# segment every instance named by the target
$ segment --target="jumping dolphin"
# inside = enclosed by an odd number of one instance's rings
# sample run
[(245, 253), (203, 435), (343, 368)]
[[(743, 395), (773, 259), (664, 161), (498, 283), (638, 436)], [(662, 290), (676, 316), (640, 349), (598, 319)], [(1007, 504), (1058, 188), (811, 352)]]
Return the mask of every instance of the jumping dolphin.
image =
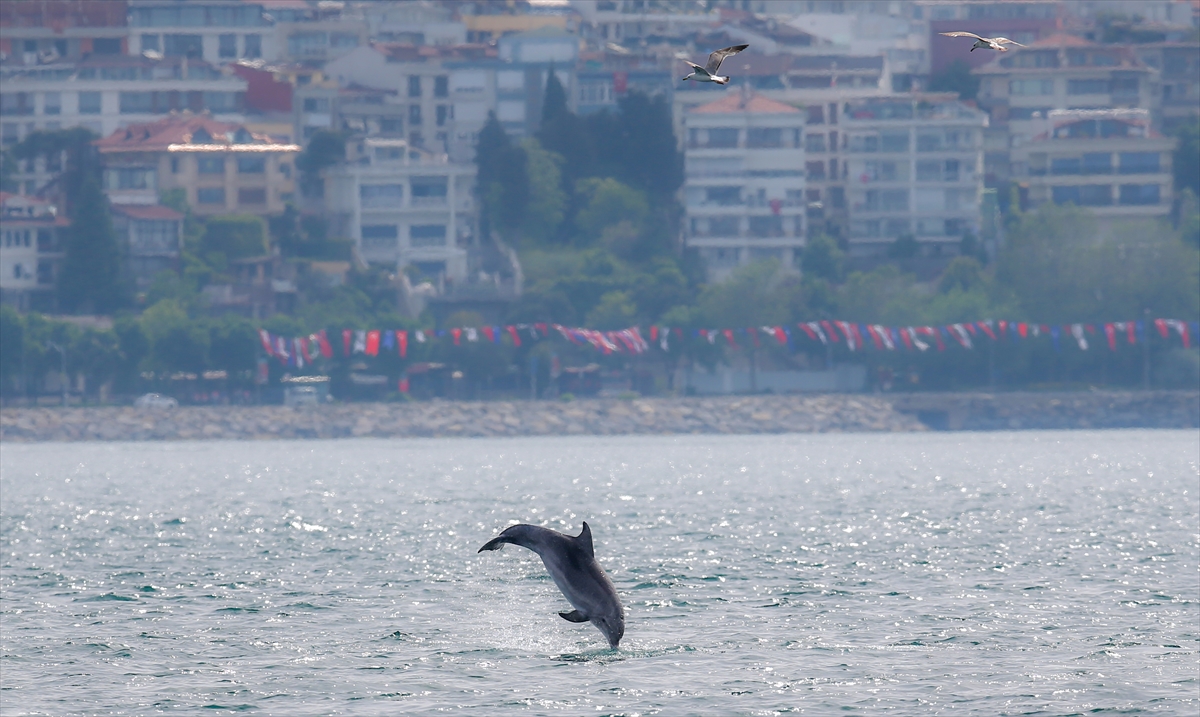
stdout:
[(559, 613), (561, 617), (571, 622), (591, 622), (606, 636), (611, 648), (616, 649), (624, 633), (624, 616), (623, 609), (612, 583), (595, 559), (591, 531), (585, 521), (579, 536), (571, 536), (538, 526), (522, 524), (512, 526), (482, 546), (478, 552), (501, 549), (505, 543), (509, 543), (530, 549), (539, 555), (556, 585), (575, 609), (568, 613)]

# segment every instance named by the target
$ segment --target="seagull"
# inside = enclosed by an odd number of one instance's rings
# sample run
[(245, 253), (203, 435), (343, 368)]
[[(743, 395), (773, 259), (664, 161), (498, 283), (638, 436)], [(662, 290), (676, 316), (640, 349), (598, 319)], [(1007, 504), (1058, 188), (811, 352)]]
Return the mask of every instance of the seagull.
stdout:
[(727, 84), (730, 78), (716, 75), (724, 59), (745, 50), (749, 45), (744, 44), (729, 47), (712, 52), (709, 56), (706, 65), (702, 67), (685, 59), (684, 62), (694, 68), (693, 72), (687, 76), (683, 80), (693, 79), (701, 82), (713, 82), (723, 85)]
[(1021, 47), (1027, 47), (1005, 37), (987, 38), (981, 37), (975, 34), (967, 32), (958, 31), (956, 32), (944, 32), (938, 34), (949, 37), (969, 37), (977, 39), (970, 51), (981, 48), (991, 49), (1005, 53), (1008, 49), (1005, 45), (1015, 45)]

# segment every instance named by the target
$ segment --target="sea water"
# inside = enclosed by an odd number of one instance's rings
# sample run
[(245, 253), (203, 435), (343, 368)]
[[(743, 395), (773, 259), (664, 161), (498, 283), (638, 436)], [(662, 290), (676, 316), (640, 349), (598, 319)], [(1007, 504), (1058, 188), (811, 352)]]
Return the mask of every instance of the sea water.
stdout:
[[(1108, 713), (1196, 715), (1200, 707), (1200, 451), (1195, 431), (1064, 432), (65, 444), (4, 445), (0, 453), (0, 596), (0, 710), (4, 715), (217, 714), (339, 715), (460, 714), (634, 715), (830, 713), (995, 715)], [(529, 522), (576, 534), (585, 519), (593, 529), (596, 556), (617, 587), (627, 613), (625, 639), (613, 652), (595, 627), (558, 618), (569, 607), (534, 554), (517, 547), (477, 555), (478, 548), (510, 523)]]

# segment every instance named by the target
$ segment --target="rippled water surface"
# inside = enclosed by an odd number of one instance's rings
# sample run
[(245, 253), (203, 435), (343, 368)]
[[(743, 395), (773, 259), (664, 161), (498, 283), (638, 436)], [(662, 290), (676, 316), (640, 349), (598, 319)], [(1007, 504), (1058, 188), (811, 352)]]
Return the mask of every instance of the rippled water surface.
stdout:
[[(2, 529), (0, 707), (5, 716), (244, 712), (287, 715), (398, 714), (825, 714), (847, 710), (871, 714), (1196, 714), (1200, 706), (1200, 579), (1198, 439), (1194, 431), (719, 437), (5, 445), (0, 453)], [(555, 613), (570, 609), (534, 554), (519, 548), (477, 555), (477, 548), (510, 522), (533, 522), (576, 534), (583, 519), (592, 525), (598, 555), (627, 607), (627, 637), (614, 653), (592, 625), (565, 623)]]

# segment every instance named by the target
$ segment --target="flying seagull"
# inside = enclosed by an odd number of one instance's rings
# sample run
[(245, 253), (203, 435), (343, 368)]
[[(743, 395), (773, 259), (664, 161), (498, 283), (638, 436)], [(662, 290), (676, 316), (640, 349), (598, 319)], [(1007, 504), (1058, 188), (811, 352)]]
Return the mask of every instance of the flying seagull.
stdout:
[(682, 79), (685, 80), (692, 79), (703, 82), (713, 82), (723, 85), (727, 84), (730, 78), (716, 75), (722, 63), (727, 58), (748, 48), (748, 44), (743, 44), (729, 47), (712, 52), (709, 56), (706, 65), (702, 67), (685, 59), (684, 62), (694, 68), (693, 72)]
[(944, 32), (938, 34), (949, 37), (968, 37), (977, 39), (970, 51), (981, 48), (991, 49), (1005, 53), (1008, 49), (1005, 45), (1015, 45), (1021, 47), (1027, 47), (1005, 37), (985, 38), (969, 32), (955, 31), (957, 32)]

